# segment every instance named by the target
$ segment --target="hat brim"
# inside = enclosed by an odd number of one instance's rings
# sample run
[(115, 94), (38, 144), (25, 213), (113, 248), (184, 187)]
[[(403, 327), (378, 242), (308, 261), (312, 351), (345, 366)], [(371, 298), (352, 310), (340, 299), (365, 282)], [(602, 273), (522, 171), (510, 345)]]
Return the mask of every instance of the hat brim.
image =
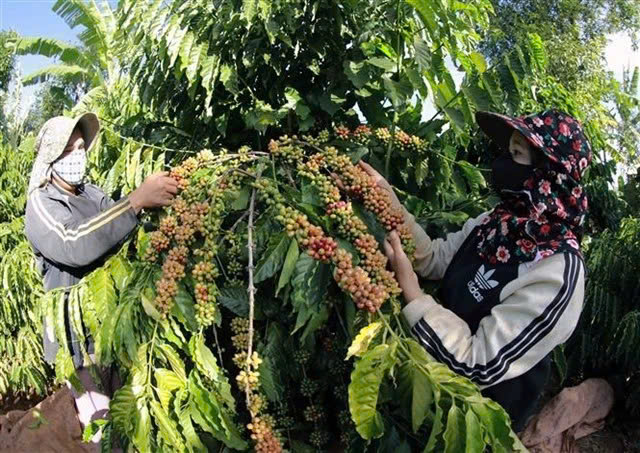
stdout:
[(533, 148), (545, 151), (531, 139), (532, 130), (527, 127), (524, 123), (520, 125), (521, 121), (516, 118), (492, 112), (478, 111), (475, 115), (476, 122), (488, 137), (498, 145), (501, 150), (508, 151), (511, 136), (514, 130), (519, 131), (527, 140)]
[(96, 138), (100, 129), (100, 124), (97, 115), (91, 112), (89, 112), (82, 115), (76, 119), (76, 125), (79, 124), (82, 126), (83, 132), (83, 136), (85, 143), (85, 148), (86, 152), (89, 152), (96, 141)]

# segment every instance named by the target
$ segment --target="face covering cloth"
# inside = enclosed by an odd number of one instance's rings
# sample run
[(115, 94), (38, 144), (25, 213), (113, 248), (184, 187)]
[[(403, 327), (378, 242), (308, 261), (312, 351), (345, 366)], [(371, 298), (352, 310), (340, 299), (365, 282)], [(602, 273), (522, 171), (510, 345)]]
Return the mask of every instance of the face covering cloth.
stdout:
[(84, 180), (86, 165), (86, 153), (84, 149), (79, 149), (73, 151), (67, 155), (53, 163), (53, 169), (59, 177), (69, 184), (74, 186), (80, 184)]
[(492, 165), (492, 184), (496, 191), (500, 192), (504, 189), (513, 191), (522, 190), (524, 185), (525, 181), (534, 175), (534, 166), (516, 163), (508, 153), (497, 158)]

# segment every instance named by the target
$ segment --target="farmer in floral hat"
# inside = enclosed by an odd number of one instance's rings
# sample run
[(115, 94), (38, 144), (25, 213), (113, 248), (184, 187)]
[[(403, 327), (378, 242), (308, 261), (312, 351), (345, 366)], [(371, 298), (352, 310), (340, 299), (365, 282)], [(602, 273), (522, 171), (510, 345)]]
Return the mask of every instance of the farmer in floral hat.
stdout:
[[(567, 340), (575, 328), (583, 306), (585, 267), (580, 250), (587, 199), (581, 184), (582, 177), (591, 159), (590, 145), (578, 121), (563, 112), (549, 110), (531, 116), (514, 118), (494, 113), (480, 112), (475, 116), (479, 126), (505, 153), (496, 159), (492, 166), (492, 183), (502, 199), (494, 209), (466, 222), (461, 231), (449, 234), (445, 239), (431, 239), (405, 210), (405, 220), (411, 225), (417, 248), (413, 266), (402, 250), (398, 234), (392, 233), (384, 245), (408, 304), (402, 310), (415, 336), (432, 356), (478, 384), (484, 394), (501, 404), (511, 416), (514, 430), (521, 431), (550, 374), (551, 350)], [(441, 305), (422, 292), (415, 272), (427, 278), (442, 280)], [(399, 203), (388, 183), (370, 167), (363, 164), (381, 187), (388, 188), (399, 208)]]
[[(86, 182), (86, 168), (87, 154), (95, 143), (100, 127), (97, 116), (91, 112), (74, 119), (60, 116), (49, 119), (41, 128), (36, 141), (37, 154), (30, 178), (26, 211), (25, 231), (34, 251), (37, 265), (43, 278), (45, 291), (76, 284), (83, 276), (102, 265), (106, 256), (120, 245), (138, 225), (138, 215), (142, 209), (168, 205), (177, 192), (177, 183), (164, 172), (149, 176), (140, 187), (127, 196), (115, 202), (96, 186)], [(77, 335), (69, 322), (69, 314), (65, 312), (70, 352), (79, 377), (86, 391), (80, 394), (73, 390), (80, 422), (85, 426), (94, 418), (102, 417), (108, 410), (109, 397), (92, 381), (87, 367), (93, 362), (93, 343), (89, 340), (83, 348), (90, 354), (87, 364)], [(54, 326), (44, 321), (44, 358), (50, 363), (54, 362), (59, 346), (54, 334)], [(98, 434), (94, 442), (100, 440)]]

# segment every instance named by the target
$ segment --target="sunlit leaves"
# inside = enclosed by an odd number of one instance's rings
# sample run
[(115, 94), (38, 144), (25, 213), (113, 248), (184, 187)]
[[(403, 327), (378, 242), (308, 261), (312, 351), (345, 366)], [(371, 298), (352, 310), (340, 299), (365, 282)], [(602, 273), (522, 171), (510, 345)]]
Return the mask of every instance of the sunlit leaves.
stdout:
[(349, 407), (358, 432), (364, 439), (373, 439), (381, 436), (385, 430), (381, 415), (377, 410), (377, 403), (379, 396), (380, 386), (386, 373), (396, 360), (395, 345), (382, 344), (367, 352), (356, 364), (351, 376), (351, 382), (349, 386)]
[(381, 330), (383, 326), (381, 322), (374, 322), (362, 328), (352, 343), (347, 352), (346, 360), (353, 356), (360, 357), (368, 351), (371, 342)]

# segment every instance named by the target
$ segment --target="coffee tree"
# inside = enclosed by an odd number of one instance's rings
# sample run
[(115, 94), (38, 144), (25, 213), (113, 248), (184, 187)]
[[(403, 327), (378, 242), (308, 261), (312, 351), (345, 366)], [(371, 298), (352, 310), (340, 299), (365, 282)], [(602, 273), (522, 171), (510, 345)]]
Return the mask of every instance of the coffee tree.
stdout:
[[(203, 151), (171, 170), (182, 190), (171, 206), (155, 217), (153, 231), (143, 232), (107, 264), (71, 289), (70, 302), (80, 336), (80, 304), (87, 329), (96, 342), (97, 361), (103, 365), (115, 363), (125, 374), (125, 385), (115, 393), (106, 432), (117, 434), (140, 451), (199, 451), (226, 448), (274, 452), (335, 448), (356, 451), (398, 443), (411, 451), (419, 447), (428, 451), (483, 451), (487, 445), (500, 452), (520, 448), (503, 408), (480, 394), (476, 385), (433, 360), (409, 334), (400, 316), (399, 288), (380, 246), (387, 232), (397, 230), (409, 256), (415, 249), (402, 212), (393, 208), (390, 198), (356, 162), (392, 147), (394, 152), (425, 154), (425, 141), (399, 130), (393, 135), (387, 129), (362, 126), (352, 130), (343, 126), (314, 135), (284, 136), (269, 143), (267, 153), (240, 147), (236, 153)], [(61, 348), (57, 369), (58, 377), (75, 381), (70, 355)], [(49, 293), (48, 316), (60, 327), (62, 292)]]

